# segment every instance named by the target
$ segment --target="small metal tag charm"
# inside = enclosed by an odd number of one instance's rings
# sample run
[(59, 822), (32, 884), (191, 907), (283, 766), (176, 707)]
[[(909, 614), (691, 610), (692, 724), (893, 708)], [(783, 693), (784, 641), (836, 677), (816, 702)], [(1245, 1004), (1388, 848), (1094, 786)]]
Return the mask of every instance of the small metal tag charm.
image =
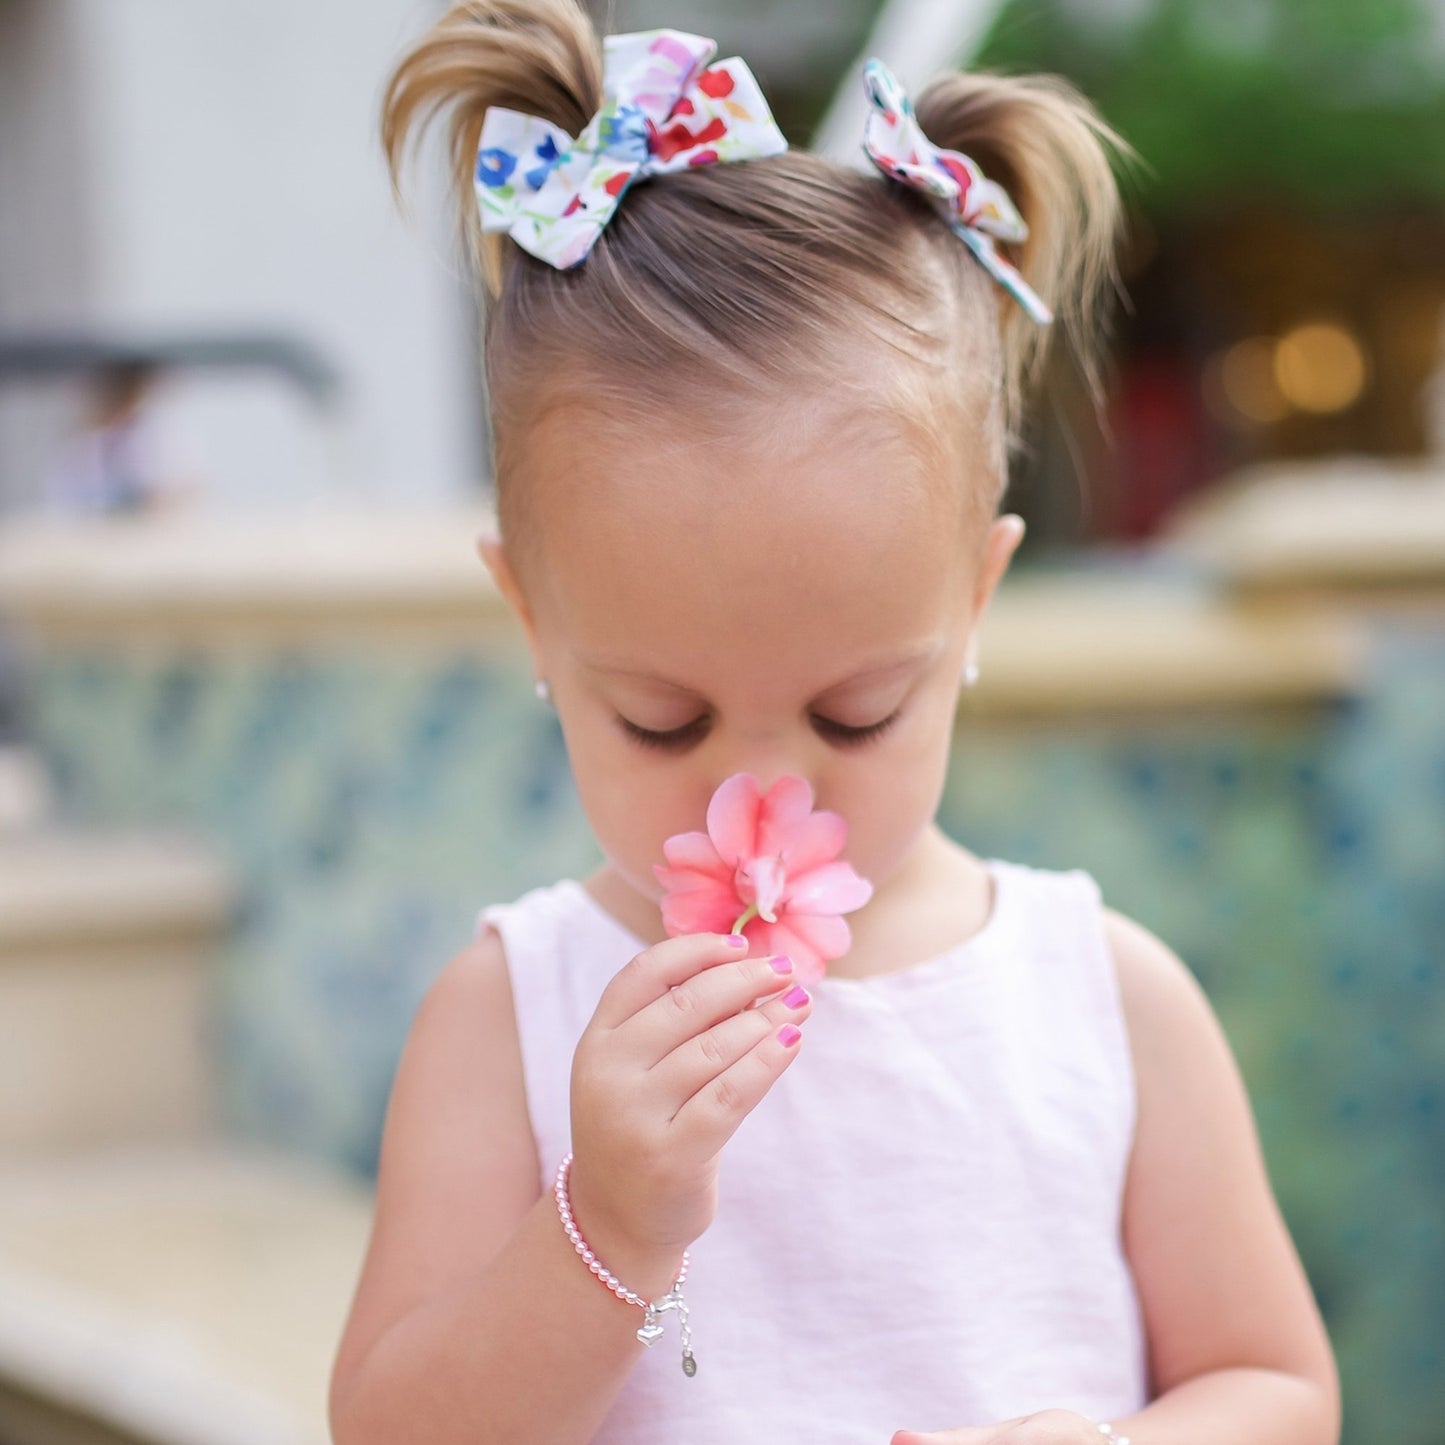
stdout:
[(660, 1313), (669, 1310), (679, 1311), (682, 1331), (682, 1369), (688, 1377), (694, 1376), (698, 1367), (690, 1349), (690, 1332), (687, 1306), (679, 1291), (675, 1288), (666, 1295), (646, 1306), (644, 1325), (637, 1330), (637, 1339), (649, 1347), (665, 1332), (659, 1317)]

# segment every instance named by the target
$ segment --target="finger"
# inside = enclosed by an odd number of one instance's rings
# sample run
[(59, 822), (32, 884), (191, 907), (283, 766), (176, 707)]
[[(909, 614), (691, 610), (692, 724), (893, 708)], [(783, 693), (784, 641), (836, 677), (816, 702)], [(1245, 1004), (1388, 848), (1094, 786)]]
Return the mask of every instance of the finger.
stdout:
[(896, 1431), (888, 1445), (990, 1445), (999, 1437), (992, 1431), (979, 1431), (975, 1429), (962, 1429), (962, 1431)]
[(658, 1085), (662, 1097), (673, 1102), (667, 1113), (671, 1119), (688, 1099), (788, 1022), (801, 1027), (812, 1011), (812, 998), (802, 986), (794, 985), (753, 1009), (746, 1009), (725, 1018), (709, 1029), (685, 1040), (651, 1068), (650, 1076)]
[(629, 961), (609, 982), (603, 991), (593, 1015), (593, 1023), (613, 1030), (666, 993), (669, 988), (685, 981), (701, 970), (726, 960), (745, 957), (748, 944), (740, 935), (700, 933), (670, 938), (648, 948)]
[(984, 1426), (964, 1427), (927, 1432), (896, 1430), (888, 1445), (992, 1445), (996, 1442), (1014, 1439), (1013, 1431), (1032, 1417), (1022, 1416)]
[(794, 1025), (786, 1025), (768, 1030), (762, 1039), (731, 1065), (702, 1086), (678, 1109), (671, 1125), (706, 1157), (719, 1151), (746, 1117), (800, 1053), (802, 1032)]
[(984, 1427), (964, 1427), (931, 1432), (896, 1431), (890, 1440), (889, 1445), (992, 1445), (1009, 1427), (1006, 1423)]
[(747, 1004), (761, 994), (775, 992), (779, 984), (791, 978), (792, 960), (765, 957), (715, 964), (670, 989), (615, 1030), (617, 1039), (625, 1044), (629, 1056), (650, 1069), (681, 1045), (710, 1030), (721, 1021), (743, 1012)]

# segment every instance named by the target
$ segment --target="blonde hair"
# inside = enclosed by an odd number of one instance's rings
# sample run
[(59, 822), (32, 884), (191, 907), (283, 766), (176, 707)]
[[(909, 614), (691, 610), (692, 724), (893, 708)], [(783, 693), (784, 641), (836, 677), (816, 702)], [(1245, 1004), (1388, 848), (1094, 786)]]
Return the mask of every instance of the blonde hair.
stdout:
[[(576, 136), (602, 102), (602, 50), (598, 35), (577, 0), (458, 0), (401, 56), (385, 87), (380, 134), (397, 200), (407, 142), (449, 106), (451, 165), (461, 242), (491, 294), (486, 313), (485, 368), (492, 414), (499, 515), (505, 539), (525, 524), (523, 500), (509, 482), (528, 423), (569, 384), (635, 409), (637, 397), (708, 398), (710, 410), (792, 388), (828, 388), (863, 331), (915, 363), (883, 406), (908, 398), (938, 427), (940, 390), (986, 429), (997, 506), (1008, 455), (1018, 440), (1021, 396), (1042, 370), (1048, 338), (988, 276), (927, 202), (900, 183), (795, 149), (767, 159), (707, 165), (633, 186), (581, 267), (560, 272), (479, 224), (473, 184), (479, 139), (486, 109), (498, 105), (544, 118)], [(1009, 192), (1029, 226), (1029, 238), (1011, 257), (1055, 312), (1096, 395), (1102, 306), (1112, 282), (1121, 207), (1107, 149), (1128, 150), (1072, 86), (1058, 77), (952, 73), (933, 81), (914, 100), (919, 123), (934, 145), (966, 153)]]

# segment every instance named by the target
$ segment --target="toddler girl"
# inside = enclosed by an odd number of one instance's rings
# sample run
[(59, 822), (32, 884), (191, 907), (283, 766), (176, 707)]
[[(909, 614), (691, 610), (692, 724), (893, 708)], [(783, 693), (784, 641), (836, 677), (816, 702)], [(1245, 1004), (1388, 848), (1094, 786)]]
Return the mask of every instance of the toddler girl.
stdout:
[[(981, 619), (1023, 531), (999, 506), (1024, 383), (1036, 371), (1053, 314), (1082, 340), (1110, 265), (1118, 211), (1102, 123), (1062, 81), (949, 74), (909, 103), (883, 65), (868, 64), (867, 173), (787, 148), (745, 63), (677, 30), (597, 38), (575, 0), (477, 0), (452, 6), (398, 64), (385, 98), (384, 140), (395, 181), (407, 138), (447, 105), (462, 213), (491, 294), (485, 344), (501, 532), (481, 552), (526, 633), (543, 697), (555, 704), (583, 805), (607, 862), (596, 872), (481, 911), (476, 937), (441, 969), (414, 1018), (388, 1106), (372, 1239), (332, 1377), (331, 1420), (337, 1445), (918, 1445), (1099, 1445), (1331, 1445), (1339, 1435), (1336, 1366), (1311, 1291), (1272, 1195), (1236, 1064), (1199, 986), (1161, 942), (1103, 906), (1091, 877), (978, 858), (935, 826), (960, 686), (976, 675)], [(841, 953), (838, 928), (798, 919), (793, 959), (757, 945), (767, 930), (668, 933), (656, 869), (674, 835), (698, 830), (726, 780), (753, 811), (786, 793), (847, 820), (847, 861), (874, 886)]]

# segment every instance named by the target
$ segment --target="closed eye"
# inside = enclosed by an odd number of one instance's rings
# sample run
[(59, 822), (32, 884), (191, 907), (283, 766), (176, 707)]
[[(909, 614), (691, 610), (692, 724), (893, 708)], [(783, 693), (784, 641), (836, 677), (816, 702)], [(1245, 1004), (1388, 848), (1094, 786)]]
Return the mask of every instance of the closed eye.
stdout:
[(706, 716), (702, 716), (681, 727), (665, 731), (656, 731), (643, 728), (620, 716), (616, 719), (626, 735), (633, 741), (643, 746), (667, 750), (680, 750), (700, 739), (707, 729), (708, 720)]
[[(617, 721), (629, 739), (642, 746), (663, 750), (682, 751), (702, 739), (709, 727), (709, 717), (703, 715), (678, 728), (664, 731), (645, 729), (619, 715)], [(822, 737), (842, 746), (862, 745), (879, 737), (895, 723), (901, 713), (901, 709), (873, 724), (856, 728), (816, 714), (810, 715), (813, 726)]]
[(824, 737), (846, 746), (863, 744), (880, 737), (896, 722), (901, 713), (901, 709), (873, 724), (860, 727), (848, 726), (815, 714), (811, 719), (816, 730)]

